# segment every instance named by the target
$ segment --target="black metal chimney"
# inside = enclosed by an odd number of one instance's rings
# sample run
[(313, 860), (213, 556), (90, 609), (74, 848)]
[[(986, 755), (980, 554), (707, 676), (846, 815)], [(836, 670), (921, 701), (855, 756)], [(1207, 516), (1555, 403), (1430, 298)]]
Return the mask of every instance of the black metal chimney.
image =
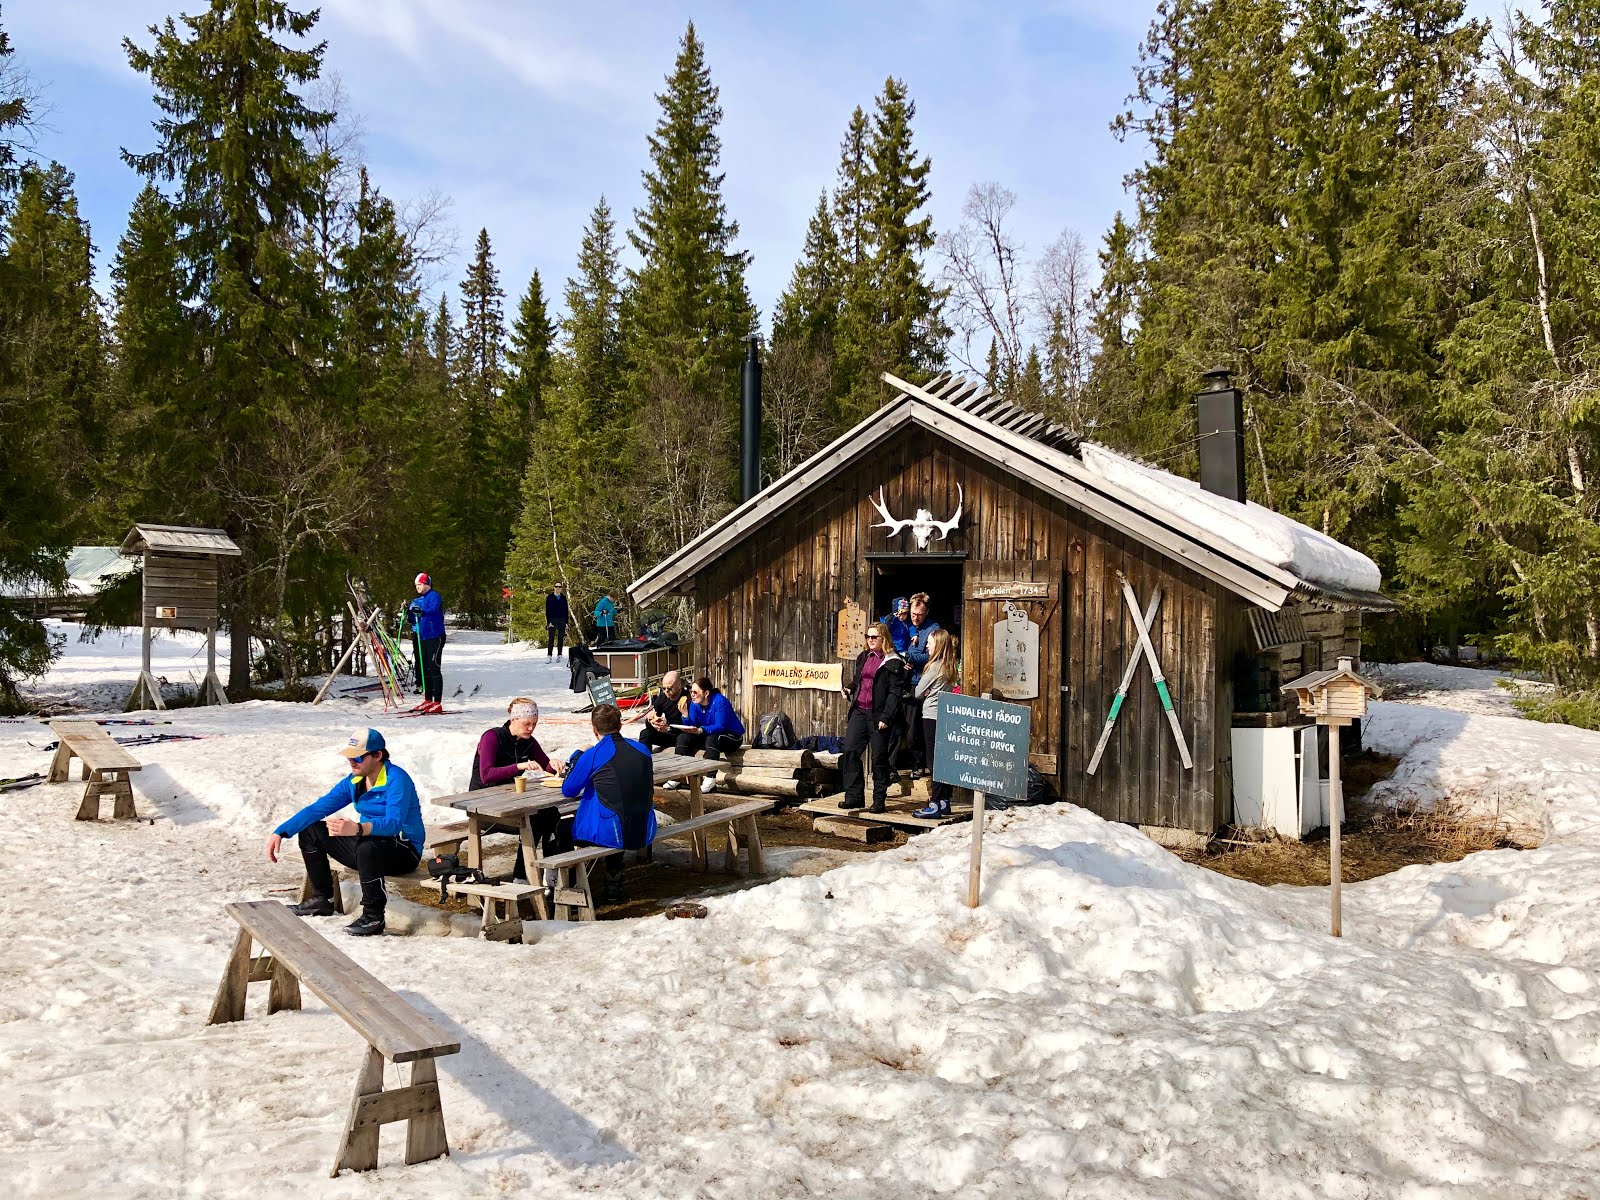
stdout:
[(753, 333), (747, 336), (747, 354), (742, 365), (741, 384), (740, 492), (741, 502), (750, 500), (761, 490), (760, 467), (761, 441), (761, 389), (762, 367), (759, 355), (760, 335)]
[(1231, 370), (1220, 366), (1203, 373), (1206, 389), (1197, 394), (1198, 446), (1201, 486), (1211, 493), (1242, 503), (1246, 498), (1242, 395), (1240, 390), (1231, 386)]

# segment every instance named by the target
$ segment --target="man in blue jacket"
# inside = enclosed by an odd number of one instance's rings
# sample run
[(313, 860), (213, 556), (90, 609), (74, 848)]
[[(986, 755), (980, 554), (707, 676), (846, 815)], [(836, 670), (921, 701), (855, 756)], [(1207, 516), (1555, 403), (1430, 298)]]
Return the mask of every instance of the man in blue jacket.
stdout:
[(432, 714), (442, 712), (442, 648), (445, 637), (444, 609), (441, 596), (432, 588), (430, 576), (420, 572), (414, 580), (418, 596), (407, 605), (414, 625), (417, 663), (424, 700), (411, 711)]
[[(276, 864), (283, 839), (296, 836), (314, 895), (290, 909), (300, 916), (327, 916), (334, 912), (330, 857), (359, 872), (364, 912), (346, 931), (355, 936), (372, 936), (385, 931), (386, 876), (411, 874), (418, 866), (426, 839), (417, 792), (410, 777), (389, 759), (383, 736), (375, 729), (357, 729), (338, 753), (349, 761), (350, 773), (325, 794), (280, 824), (268, 839), (267, 857)], [(353, 804), (357, 820), (331, 815)]]
[[(910, 606), (909, 642), (904, 654), (910, 669), (909, 685), (914, 691), (928, 662), (932, 634), (940, 628), (939, 622), (929, 619), (930, 596), (924, 592), (918, 592), (911, 597)], [(920, 778), (925, 770), (931, 770), (932, 764), (924, 763), (921, 704), (904, 705), (906, 744), (911, 753), (913, 762), (912, 779)]]
[(575, 843), (616, 848), (629, 852), (604, 858), (605, 872), (604, 901), (614, 903), (622, 901), (622, 879), (626, 857), (649, 846), (656, 833), (656, 817), (653, 805), (653, 763), (650, 751), (638, 742), (621, 736), (621, 714), (615, 704), (596, 705), (590, 719), (598, 742), (574, 758), (562, 784), (563, 796), (579, 800), (572, 831)]

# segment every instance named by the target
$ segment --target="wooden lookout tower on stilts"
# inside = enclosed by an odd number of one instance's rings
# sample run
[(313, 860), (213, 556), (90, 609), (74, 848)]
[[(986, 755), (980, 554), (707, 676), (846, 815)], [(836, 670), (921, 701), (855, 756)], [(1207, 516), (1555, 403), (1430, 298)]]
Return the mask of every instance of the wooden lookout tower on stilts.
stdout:
[(120, 549), (125, 556), (143, 556), (141, 671), (125, 709), (166, 708), (151, 668), (152, 629), (184, 629), (201, 631), (207, 634), (207, 671), (199, 693), (201, 704), (228, 704), (228, 700), (216, 672), (215, 634), (219, 616), (219, 557), (239, 557), (241, 550), (223, 530), (209, 528), (138, 524), (130, 531)]

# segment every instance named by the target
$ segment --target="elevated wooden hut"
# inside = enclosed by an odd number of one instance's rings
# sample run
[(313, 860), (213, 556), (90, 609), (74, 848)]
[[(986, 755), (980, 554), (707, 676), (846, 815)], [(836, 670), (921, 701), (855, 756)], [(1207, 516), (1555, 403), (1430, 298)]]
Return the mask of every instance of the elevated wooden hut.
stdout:
[[(746, 719), (767, 711), (787, 711), (799, 735), (842, 732), (846, 714), (836, 683), (839, 664), (861, 647), (836, 643), (851, 601), (873, 617), (888, 612), (893, 597), (928, 592), (932, 618), (962, 635), (962, 687), (1028, 703), (1033, 711), (1030, 760), (1070, 800), (1118, 821), (1209, 833), (1232, 819), (1232, 729), (1238, 723), (1289, 721), (1281, 683), (1343, 655), (1359, 658), (1360, 611), (1389, 609), (1371, 560), (1305, 526), (1231, 495), (1228, 480), (1203, 486), (1118, 455), (1038, 416), (996, 399), (982, 385), (951, 375), (920, 388), (885, 375), (900, 396), (635, 581), (628, 590), (641, 606), (674, 594), (693, 598), (700, 659)], [(1167, 682), (1192, 764), (1188, 768), (1142, 661), (1095, 772), (1087, 770), (1139, 634), (1122, 581), (1143, 611), (1162, 592), (1148, 635)], [(1241, 448), (1234, 444), (1230, 462), (1242, 497)], [(1237, 443), (1237, 429), (1210, 431)]]
[(142, 670), (126, 706), (130, 711), (139, 707), (166, 708), (151, 668), (151, 636), (154, 629), (185, 629), (207, 634), (207, 671), (199, 690), (201, 703), (228, 704), (227, 696), (216, 673), (215, 632), (219, 623), (219, 557), (239, 557), (241, 550), (223, 530), (203, 527), (180, 527), (143, 523), (133, 526), (119, 550), (125, 556), (142, 556)]

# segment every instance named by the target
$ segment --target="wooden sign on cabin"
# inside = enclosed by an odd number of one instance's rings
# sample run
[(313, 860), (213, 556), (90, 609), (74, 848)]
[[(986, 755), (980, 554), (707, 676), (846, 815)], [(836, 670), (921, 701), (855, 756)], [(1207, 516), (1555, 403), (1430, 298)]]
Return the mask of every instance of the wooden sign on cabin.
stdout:
[(1005, 618), (993, 627), (993, 671), (992, 692), (1009, 700), (1037, 699), (1039, 692), (1040, 653), (1039, 644), (1040, 626), (1031, 619), (1025, 606), (1009, 602), (1004, 606)]
[(854, 660), (865, 646), (865, 636), (867, 623), (866, 614), (852, 598), (846, 598), (845, 607), (838, 613), (836, 631), (836, 658)]
[(128, 711), (141, 707), (166, 708), (151, 669), (152, 629), (203, 631), (207, 636), (207, 672), (200, 689), (200, 703), (229, 703), (215, 670), (215, 632), (219, 624), (219, 557), (239, 557), (240, 549), (222, 529), (140, 524), (133, 527), (120, 548), (123, 555), (142, 555), (142, 670), (127, 704)]
[(1379, 693), (1377, 687), (1354, 672), (1352, 657), (1341, 657), (1335, 669), (1316, 672), (1301, 677), (1283, 686), (1282, 691), (1295, 694), (1303, 715), (1310, 716), (1323, 725), (1345, 725), (1365, 715), (1368, 697), (1376, 698)]
[(833, 692), (843, 688), (843, 663), (812, 663), (796, 661), (776, 661), (755, 659), (753, 663), (751, 681), (752, 685), (799, 689), (815, 689)]

